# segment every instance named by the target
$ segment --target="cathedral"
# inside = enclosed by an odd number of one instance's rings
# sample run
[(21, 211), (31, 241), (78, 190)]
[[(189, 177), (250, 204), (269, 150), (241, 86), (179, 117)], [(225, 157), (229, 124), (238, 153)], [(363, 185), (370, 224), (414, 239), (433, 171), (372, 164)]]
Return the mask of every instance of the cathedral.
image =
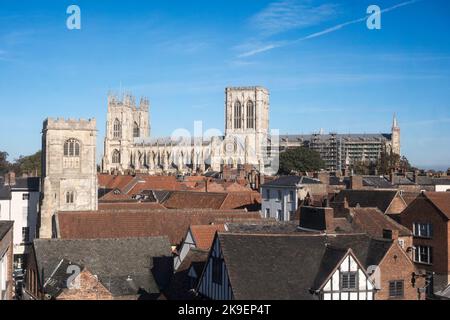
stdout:
[(241, 164), (250, 164), (261, 173), (274, 174), (278, 171), (278, 153), (289, 148), (302, 146), (310, 148), (318, 152), (330, 171), (343, 171), (356, 161), (377, 161), (383, 151), (400, 154), (400, 129), (394, 115), (391, 133), (369, 134), (324, 134), (320, 133), (308, 135), (278, 135), (276, 130), (269, 131), (269, 91), (265, 88), (258, 86), (254, 87), (230, 87), (225, 89), (225, 134), (212, 136), (175, 136), (160, 138), (150, 137), (149, 102), (142, 98), (138, 106), (131, 94), (119, 99), (111, 94), (108, 98), (108, 107), (104, 153), (102, 161), (102, 173), (126, 173), (171, 174), (202, 173), (208, 170), (221, 171), (223, 165), (237, 166)]
[(269, 130), (269, 91), (262, 87), (232, 87), (225, 89), (225, 134), (209, 136), (189, 136), (175, 135), (163, 138), (152, 138), (150, 134), (149, 111), (149, 101), (142, 98), (138, 106), (132, 96), (126, 95), (122, 100), (110, 95), (108, 99), (108, 107), (104, 153), (102, 161), (102, 172), (107, 173), (133, 173), (138, 172), (151, 174), (190, 173), (201, 173), (209, 170), (220, 171), (223, 165), (237, 166), (241, 164), (251, 164), (261, 172), (270, 172), (270, 168), (275, 167), (277, 159), (271, 151), (277, 149), (276, 142), (270, 141)]

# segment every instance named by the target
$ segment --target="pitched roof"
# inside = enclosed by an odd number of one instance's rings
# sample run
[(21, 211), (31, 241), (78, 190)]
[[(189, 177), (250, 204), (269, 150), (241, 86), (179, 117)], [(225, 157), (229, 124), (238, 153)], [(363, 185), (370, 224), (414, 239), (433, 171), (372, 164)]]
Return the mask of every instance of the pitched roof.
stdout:
[(0, 221), (0, 240), (2, 240), (8, 231), (13, 228), (14, 222), (12, 221)]
[[(73, 240), (51, 239), (34, 239), (34, 249), (36, 256), (38, 272), (40, 277), (44, 275), (41, 284), (45, 282), (63, 259), (82, 265), (98, 276), (100, 282), (115, 296), (121, 296), (138, 295), (140, 287), (149, 294), (159, 295), (160, 287), (167, 284), (171, 271), (168, 267), (172, 261), (170, 243), (166, 237), (152, 237), (150, 238), (115, 239)], [(168, 269), (162, 268), (162, 264)]]
[(298, 221), (286, 221), (288, 222), (275, 221), (264, 219), (259, 220), (261, 221), (254, 221), (234, 223), (227, 223), (226, 228), (229, 232), (234, 233), (239, 233), (262, 234), (295, 234), (301, 232), (298, 228)]
[(369, 187), (380, 188), (388, 189), (390, 188), (394, 188), (394, 185), (385, 178), (382, 176), (364, 176), (362, 177), (363, 181), (363, 186)]
[(320, 279), (325, 279), (343, 256), (342, 252), (351, 248), (358, 260), (362, 263), (364, 268), (381, 260), (392, 245), (391, 241), (374, 240), (365, 235), (360, 234), (328, 236), (324, 235), (266, 235), (223, 233), (219, 233), (218, 237), (235, 299), (243, 299), (252, 300), (256, 299), (295, 300), (310, 300), (314, 298), (310, 291), (317, 289), (320, 284)]
[(334, 197), (334, 202), (344, 202), (344, 199), (346, 199), (350, 207), (355, 207), (358, 205), (361, 207), (376, 207), (384, 213), (388, 208), (398, 192), (397, 190), (342, 190)]
[(288, 176), (281, 176), (274, 180), (268, 182), (262, 185), (264, 187), (268, 186), (277, 187), (296, 187), (297, 185), (304, 184), (319, 184), (323, 183), (319, 180), (304, 176), (297, 176), (292, 175)]
[(379, 238), (383, 238), (383, 230), (389, 230), (398, 231), (400, 236), (411, 236), (412, 234), (410, 230), (395, 221), (388, 216), (384, 214), (377, 208), (350, 208), (350, 212), (352, 227), (357, 231), (361, 232), (365, 232), (373, 237)]
[(170, 194), (163, 203), (164, 206), (168, 208), (201, 208), (220, 209), (227, 196), (227, 193), (215, 193), (193, 192), (177, 192), (171, 192)]
[(424, 195), (427, 199), (431, 202), (449, 219), (450, 219), (450, 192), (425, 192)]
[(197, 248), (205, 250), (209, 250), (211, 246), (216, 232), (219, 231), (224, 232), (225, 228), (224, 224), (214, 224), (212, 225), (191, 225), (190, 230), (195, 242)]
[(16, 178), (16, 183), (10, 187), (13, 190), (26, 190), (32, 192), (38, 192), (40, 189), (40, 178), (38, 177), (19, 177), (21, 178)]
[(195, 225), (217, 223), (223, 223), (227, 221), (239, 221), (249, 219), (261, 219), (259, 212), (252, 213), (241, 210), (206, 210), (198, 209), (188, 210), (184, 209), (180, 210), (137, 210), (123, 209), (125, 210), (111, 210), (76, 212), (57, 212), (58, 237), (65, 239), (81, 239), (114, 238), (148, 237), (155, 236), (168, 236), (169, 240), (172, 245), (178, 245), (182, 241), (188, 230), (190, 225)]
[(72, 276), (73, 272), (68, 272), (68, 268), (71, 266), (77, 266), (81, 272), (84, 268), (82, 265), (74, 263), (66, 259), (62, 259), (56, 266), (54, 270), (50, 271), (50, 276), (46, 280), (44, 284), (44, 292), (52, 297), (57, 297), (63, 290), (67, 288), (67, 282), (68, 278)]

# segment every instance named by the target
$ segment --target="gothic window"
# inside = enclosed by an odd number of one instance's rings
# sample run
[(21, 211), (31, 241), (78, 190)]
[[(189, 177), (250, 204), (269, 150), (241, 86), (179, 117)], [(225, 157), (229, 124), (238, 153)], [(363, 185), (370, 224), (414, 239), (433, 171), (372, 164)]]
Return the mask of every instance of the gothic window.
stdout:
[(113, 164), (117, 164), (120, 163), (120, 152), (118, 150), (114, 150), (112, 156), (112, 162)]
[(236, 101), (234, 107), (234, 127), (235, 129), (239, 129), (241, 128), (242, 116), (242, 107), (240, 102), (238, 101)]
[(69, 191), (67, 192), (66, 193), (66, 204), (73, 204), (74, 202), (74, 193), (73, 191)]
[(74, 139), (68, 139), (64, 144), (64, 156), (69, 157), (79, 157), (80, 155), (80, 145), (78, 141)]
[(247, 128), (252, 129), (256, 128), (255, 127), (255, 107), (253, 101), (252, 102), (251, 100), (247, 102), (247, 110), (246, 108), (247, 116)]
[(140, 129), (137, 123), (138, 122), (134, 122), (133, 129), (133, 137), (140, 137)]
[(113, 137), (116, 138), (121, 138), (121, 124), (119, 120), (117, 119), (115, 119), (113, 126)]

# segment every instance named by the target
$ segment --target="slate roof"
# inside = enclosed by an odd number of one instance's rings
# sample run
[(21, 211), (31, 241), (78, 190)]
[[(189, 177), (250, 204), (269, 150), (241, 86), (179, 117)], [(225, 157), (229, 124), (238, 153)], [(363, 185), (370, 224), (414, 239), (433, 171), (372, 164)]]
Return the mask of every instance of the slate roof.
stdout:
[(227, 223), (226, 228), (229, 232), (234, 233), (240, 233), (263, 234), (295, 234), (301, 232), (298, 228), (298, 221), (288, 221), (284, 222), (278, 221), (271, 221), (266, 219), (262, 219), (261, 221), (248, 222), (232, 223)]
[(323, 183), (319, 180), (304, 176), (297, 176), (292, 175), (288, 176), (281, 176), (278, 178), (262, 185), (262, 187), (295, 187), (300, 184), (319, 184)]
[(5, 236), (8, 231), (13, 228), (14, 221), (0, 221), (0, 240), (2, 240)]
[[(81, 265), (89, 269), (91, 273), (98, 276), (100, 282), (110, 291), (113, 296), (137, 296), (140, 288), (146, 291), (146, 297), (154, 297), (159, 296), (161, 286), (167, 285), (171, 272), (170, 266), (173, 262), (170, 245), (167, 237), (153, 237), (149, 238), (115, 239), (73, 240), (51, 239), (34, 239), (34, 249), (36, 257), (39, 276), (43, 276), (45, 282), (56, 268), (62, 259)], [(132, 281), (127, 280), (130, 276)]]
[(355, 207), (358, 205), (361, 207), (375, 207), (379, 209), (384, 213), (386, 211), (398, 192), (397, 190), (342, 190), (334, 197), (334, 202), (344, 202), (344, 199), (348, 199), (347, 200), (349, 207)]
[(392, 244), (389, 240), (375, 240), (361, 234), (328, 236), (324, 235), (265, 235), (226, 233), (219, 233), (218, 237), (235, 299), (252, 300), (266, 299), (271, 300), (310, 300), (318, 298), (311, 294), (310, 290), (316, 290), (321, 284), (321, 280), (326, 278), (343, 256), (343, 252), (351, 248), (358, 260), (362, 263), (364, 268), (381, 261)]
[(61, 259), (61, 260), (50, 274), (51, 274), (46, 280), (44, 284), (44, 292), (52, 297), (56, 298), (63, 290), (67, 288), (67, 280), (73, 273), (67, 273), (69, 266), (77, 266), (81, 272), (84, 268), (82, 265), (74, 263), (66, 259)]
[(9, 186), (5, 186), (3, 181), (4, 180), (0, 179), (0, 200), (10, 200), (11, 198), (11, 190)]
[(363, 186), (370, 187), (387, 189), (396, 187), (385, 178), (381, 176), (364, 176), (362, 177), (363, 181)]
[(450, 179), (448, 178), (437, 178), (433, 179), (433, 184), (436, 185), (449, 185), (450, 187)]
[(11, 187), (12, 190), (18, 190), (18, 189), (22, 190), (26, 190), (32, 192), (38, 192), (40, 189), (40, 178), (38, 177), (25, 177), (27, 178), (19, 177), (21, 178), (16, 178), (16, 183), (12, 186)]

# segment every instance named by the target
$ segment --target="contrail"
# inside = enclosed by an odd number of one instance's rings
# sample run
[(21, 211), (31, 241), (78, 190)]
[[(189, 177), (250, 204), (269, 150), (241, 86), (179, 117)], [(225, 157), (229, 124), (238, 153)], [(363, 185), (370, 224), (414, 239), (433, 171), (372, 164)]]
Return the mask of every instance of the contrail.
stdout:
[[(277, 48), (293, 44), (299, 42), (319, 37), (339, 30), (347, 26), (365, 21), (366, 21), (369, 15), (364, 16), (364, 17), (346, 22), (339, 24), (334, 26), (298, 39), (290, 41), (281, 42), (277, 44), (272, 44), (259, 48), (243, 53), (238, 56), (240, 58), (252, 56), (257, 54)], [(398, 8), (413, 4), (424, 0), (409, 0), (411, 1), (406, 1), (390, 7), (382, 10), (381, 9), (380, 13), (384, 13), (392, 11)]]

